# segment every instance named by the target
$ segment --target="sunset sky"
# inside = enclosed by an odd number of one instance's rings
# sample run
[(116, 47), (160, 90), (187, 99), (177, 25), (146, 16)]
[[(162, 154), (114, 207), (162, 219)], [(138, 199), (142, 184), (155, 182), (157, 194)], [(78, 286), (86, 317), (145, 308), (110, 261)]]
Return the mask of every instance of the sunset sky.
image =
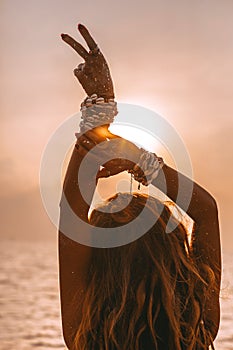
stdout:
[(42, 206), (38, 187), (40, 162), (43, 150), (54, 131), (65, 119), (78, 112), (80, 103), (86, 95), (73, 75), (73, 70), (82, 60), (60, 40), (60, 33), (68, 33), (76, 37), (78, 41), (84, 42), (76, 29), (77, 23), (81, 22), (89, 28), (105, 55), (109, 64), (114, 82), (117, 101), (137, 104), (154, 110), (168, 120), (177, 130), (183, 139), (191, 156), (195, 180), (210, 192), (218, 202), (223, 244), (223, 250), (233, 250), (232, 218), (233, 204), (233, 187), (232, 183), (233, 161), (233, 18), (233, 4), (232, 0), (177, 0), (119, 1), (41, 0), (19, 1), (4, 0), (0, 2), (1, 53), (0, 62), (1, 85), (0, 172), (2, 236), (10, 238), (17, 238), (45, 239), (51, 234), (55, 236), (56, 230), (51, 224)]

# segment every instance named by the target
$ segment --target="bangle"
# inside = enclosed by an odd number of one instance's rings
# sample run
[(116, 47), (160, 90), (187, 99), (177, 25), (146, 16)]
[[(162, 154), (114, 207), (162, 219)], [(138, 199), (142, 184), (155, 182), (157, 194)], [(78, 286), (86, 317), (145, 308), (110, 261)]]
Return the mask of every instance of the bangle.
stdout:
[(81, 105), (81, 113), (82, 111), (81, 121), (79, 125), (80, 129), (80, 132), (85, 132), (90, 129), (103, 125), (109, 124), (113, 122), (114, 118), (118, 114), (117, 107), (117, 103), (112, 98), (108, 99), (104, 99), (103, 97), (98, 97), (96, 93), (90, 96), (92, 97), (87, 97)]
[(140, 157), (138, 162), (133, 168), (130, 172), (132, 173), (135, 180), (144, 185), (147, 186), (157, 177), (161, 168), (163, 167), (164, 163), (163, 158), (159, 157), (154, 153), (149, 152), (142, 149), (143, 151)]

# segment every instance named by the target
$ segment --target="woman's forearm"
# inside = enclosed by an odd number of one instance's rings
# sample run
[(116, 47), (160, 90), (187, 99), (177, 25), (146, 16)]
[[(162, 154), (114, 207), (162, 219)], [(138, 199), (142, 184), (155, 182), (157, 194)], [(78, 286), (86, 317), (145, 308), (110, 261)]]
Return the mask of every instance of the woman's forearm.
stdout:
[(88, 168), (81, 170), (86, 172), (82, 176), (83, 179), (85, 176), (85, 181), (82, 181), (80, 189), (80, 182), (79, 184), (80, 176), (79, 172), (83, 160), (83, 156), (81, 156), (78, 150), (78, 145), (75, 145), (66, 173), (63, 186), (63, 191), (61, 201), (61, 209), (63, 204), (67, 201), (70, 207), (75, 214), (81, 219), (86, 222), (88, 222), (88, 213), (90, 206), (94, 193), (96, 186), (95, 175), (94, 175), (88, 171)]

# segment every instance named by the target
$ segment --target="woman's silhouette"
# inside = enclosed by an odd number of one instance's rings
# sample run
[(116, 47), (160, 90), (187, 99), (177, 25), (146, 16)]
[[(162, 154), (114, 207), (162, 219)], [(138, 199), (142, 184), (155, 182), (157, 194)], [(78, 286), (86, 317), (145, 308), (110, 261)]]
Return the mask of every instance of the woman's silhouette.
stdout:
[[(78, 350), (101, 349), (105, 350), (196, 349), (208, 349), (217, 334), (219, 326), (219, 297), (221, 273), (221, 264), (218, 213), (216, 202), (208, 192), (190, 179), (165, 164), (154, 154), (140, 149), (132, 143), (111, 133), (108, 128), (116, 112), (113, 84), (107, 63), (97, 45), (84, 25), (79, 25), (79, 30), (86, 41), (90, 51), (86, 49), (67, 34), (62, 34), (62, 39), (72, 47), (85, 61), (73, 71), (89, 97), (82, 104), (83, 119), (64, 182), (61, 208), (59, 240), (60, 282), (62, 317), (64, 338), (69, 349)], [(181, 208), (185, 209), (185, 190), (193, 186), (191, 201), (186, 212), (194, 221), (191, 245), (188, 241), (186, 229), (172, 214), (168, 207), (156, 198), (138, 193), (117, 194), (111, 198), (100, 208), (94, 210), (89, 218), (88, 213), (98, 179), (115, 175), (123, 171), (129, 171), (140, 184), (147, 185), (151, 183), (163, 192)], [(82, 221), (91, 224), (84, 226), (82, 234), (88, 236), (95, 227), (109, 228), (118, 227), (123, 230), (125, 224), (137, 219), (138, 227), (143, 230), (145, 223), (152, 222), (150, 229), (140, 238), (126, 245), (113, 248), (95, 248), (83, 245), (67, 237), (63, 223), (71, 223), (65, 202)], [(91, 150), (93, 151), (85, 170), (84, 180), (80, 189), (78, 175), (82, 161)], [(178, 186), (182, 186), (184, 197), (177, 199)], [(106, 154), (113, 159), (104, 162)], [(170, 224), (171, 230), (167, 234), (167, 228)], [(130, 236), (135, 232), (127, 232)]]

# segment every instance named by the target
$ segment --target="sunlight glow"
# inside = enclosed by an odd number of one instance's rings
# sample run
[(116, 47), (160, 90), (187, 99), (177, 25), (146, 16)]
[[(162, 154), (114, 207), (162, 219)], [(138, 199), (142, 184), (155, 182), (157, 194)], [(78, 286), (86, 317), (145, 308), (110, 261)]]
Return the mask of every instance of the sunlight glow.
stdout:
[(161, 147), (162, 146), (160, 142), (150, 134), (143, 130), (136, 128), (132, 126), (122, 125), (112, 124), (109, 129), (112, 133), (116, 134), (134, 143), (138, 146), (143, 148), (149, 151), (155, 151), (157, 152)]
[(122, 137), (132, 142), (138, 146), (143, 148), (148, 151), (153, 152), (162, 157), (165, 159), (167, 164), (174, 167), (175, 165), (173, 157), (169, 150), (165, 147), (163, 143), (151, 134), (142, 129), (127, 125), (113, 124), (112, 123), (109, 129), (112, 133), (113, 133)]

